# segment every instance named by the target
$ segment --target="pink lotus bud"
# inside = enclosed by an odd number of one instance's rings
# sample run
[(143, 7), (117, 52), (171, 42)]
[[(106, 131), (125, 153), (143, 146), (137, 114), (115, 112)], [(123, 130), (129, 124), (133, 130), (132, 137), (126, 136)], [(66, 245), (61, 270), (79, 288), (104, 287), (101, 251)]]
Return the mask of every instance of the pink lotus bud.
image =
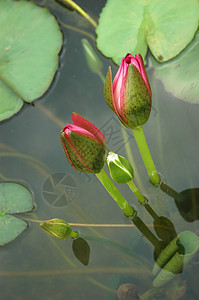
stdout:
[(68, 160), (73, 167), (78, 171), (88, 173), (99, 173), (103, 166), (106, 159), (106, 142), (104, 136), (99, 129), (87, 120), (79, 115), (73, 112), (72, 117), (73, 124), (67, 124), (67, 126), (63, 128), (60, 135), (64, 151)]
[(136, 54), (135, 57), (131, 54), (127, 54), (122, 60), (121, 64), (115, 77), (112, 85), (112, 74), (110, 66), (105, 82), (104, 91), (105, 99), (110, 108), (116, 113), (122, 123), (127, 127), (132, 129), (142, 125), (146, 123), (149, 117), (151, 109), (151, 91), (149, 83), (142, 58), (140, 54)]

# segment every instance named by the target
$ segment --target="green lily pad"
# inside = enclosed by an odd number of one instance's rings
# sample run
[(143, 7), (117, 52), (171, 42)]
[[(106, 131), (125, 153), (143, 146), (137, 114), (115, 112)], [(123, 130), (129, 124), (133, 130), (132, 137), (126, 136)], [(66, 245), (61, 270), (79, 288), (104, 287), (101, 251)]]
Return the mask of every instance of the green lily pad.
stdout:
[(0, 183), (0, 211), (4, 211), (7, 213), (21, 213), (29, 211), (33, 209), (33, 200), (31, 192), (23, 185), (18, 183), (12, 182), (2, 182), (4, 183)]
[(0, 245), (4, 245), (13, 240), (24, 231), (27, 227), (27, 223), (24, 221), (14, 216), (7, 214), (10, 213), (21, 213), (29, 211), (33, 209), (33, 200), (31, 192), (23, 185), (18, 183), (12, 182), (4, 182), (0, 184)]
[(0, 0), (0, 29), (1, 27), (0, 39), (0, 120), (7, 118), (18, 111), (22, 106), (22, 99), (27, 102), (31, 102), (35, 99), (42, 96), (51, 84), (58, 66), (58, 57), (62, 44), (62, 34), (55, 18), (48, 9), (40, 7), (31, 2), (24, 1)]
[(150, 64), (154, 69), (154, 75), (157, 79), (161, 80), (164, 86), (165, 90), (173, 94), (175, 97), (187, 102), (194, 103), (199, 103), (199, 79), (198, 81), (199, 75), (199, 61), (198, 57), (199, 49), (199, 33), (197, 33), (195, 38), (189, 46), (175, 58), (173, 60), (163, 64), (158, 63), (152, 58), (150, 58)]
[(122, 59), (128, 52), (134, 54), (139, 53), (145, 58), (147, 51), (147, 43), (155, 58), (159, 61), (166, 61), (174, 57), (185, 48), (187, 44), (191, 41), (198, 26), (198, 22), (199, 4), (197, 0), (191, 0), (187, 1), (175, 0), (170, 1), (164, 0), (150, 0), (146, 1), (142, 0), (108, 0), (106, 6), (104, 7), (99, 19), (99, 24), (96, 30), (97, 36), (97, 47), (105, 56), (110, 57), (119, 65)]
[(2, 120), (6, 119), (10, 117), (21, 109), (23, 105), (23, 101), (17, 94), (12, 91), (12, 89), (7, 86), (4, 82), (0, 80), (0, 120)]
[(27, 223), (20, 219), (10, 215), (6, 215), (3, 217), (0, 216), (0, 245), (4, 245), (12, 241), (13, 240), (23, 232), (27, 227)]

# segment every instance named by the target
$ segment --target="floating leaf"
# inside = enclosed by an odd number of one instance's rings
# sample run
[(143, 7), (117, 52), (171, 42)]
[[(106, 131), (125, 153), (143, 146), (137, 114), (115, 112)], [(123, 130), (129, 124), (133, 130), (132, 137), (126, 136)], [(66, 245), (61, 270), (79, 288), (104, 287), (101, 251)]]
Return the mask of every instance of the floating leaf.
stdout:
[(27, 223), (24, 221), (14, 216), (6, 214), (9, 213), (21, 213), (29, 211), (33, 209), (33, 201), (31, 192), (23, 185), (18, 183), (12, 182), (4, 182), (0, 184), (0, 245), (3, 245), (13, 240), (24, 231), (27, 227)]
[(150, 63), (154, 69), (154, 75), (157, 79), (161, 80), (166, 90), (171, 93), (176, 97), (184, 101), (194, 103), (199, 103), (199, 79), (198, 81), (199, 75), (199, 61), (198, 57), (199, 49), (199, 33), (197, 33), (196, 36), (190, 45), (181, 53), (177, 57), (171, 61), (164, 64), (160, 64), (156, 62), (153, 58), (150, 58)]
[(0, 120), (2, 120), (6, 119), (10, 117), (21, 109), (23, 105), (23, 100), (7, 86), (4, 82), (0, 80)]
[(62, 35), (57, 22), (53, 15), (45, 8), (40, 7), (31, 2), (24, 1), (0, 0), (0, 29), (1, 27), (0, 41), (0, 120), (7, 118), (18, 111), (22, 105), (22, 99), (30, 103), (35, 99), (43, 95), (52, 81), (58, 66), (58, 54), (61, 48), (62, 42)]
[(78, 239), (74, 239), (73, 242), (72, 246), (73, 252), (75, 256), (82, 264), (87, 265), (88, 265), (89, 261), (90, 252), (90, 248), (88, 244), (85, 240), (81, 238), (76, 238)]
[(8, 243), (15, 239), (18, 236), (27, 228), (27, 223), (20, 219), (10, 215), (6, 215), (3, 217), (0, 216), (0, 245), (3, 245)]
[(33, 209), (33, 200), (31, 192), (23, 185), (18, 183), (12, 182), (2, 182), (4, 183), (0, 183), (0, 211), (4, 211), (7, 213), (21, 213), (29, 211)]
[(187, 1), (175, 0), (170, 1), (164, 0), (150, 0), (146, 1), (142, 0), (125, 0), (108, 0), (99, 18), (99, 24), (96, 31), (97, 35), (97, 47), (105, 56), (112, 57), (115, 62), (119, 65), (122, 59), (128, 52), (133, 54), (140, 53), (144, 58), (147, 52), (147, 43), (155, 58), (159, 61), (166, 61), (174, 57), (185, 48), (187, 44), (191, 41), (198, 26), (198, 20), (199, 4), (197, 0), (191, 0)]

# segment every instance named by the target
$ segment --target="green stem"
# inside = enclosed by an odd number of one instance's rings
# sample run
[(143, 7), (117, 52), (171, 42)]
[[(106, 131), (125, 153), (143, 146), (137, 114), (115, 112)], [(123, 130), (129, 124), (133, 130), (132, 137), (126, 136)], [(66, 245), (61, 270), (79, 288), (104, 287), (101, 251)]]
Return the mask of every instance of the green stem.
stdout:
[(156, 220), (159, 218), (158, 216), (149, 204), (145, 204), (144, 206), (145, 208), (155, 221)]
[(140, 126), (132, 130), (134, 135), (139, 149), (143, 160), (152, 184), (159, 184), (160, 182), (160, 178), (158, 174), (155, 166), (150, 153), (146, 140), (144, 135), (143, 128)]
[(175, 199), (179, 196), (179, 193), (177, 192), (165, 183), (162, 183), (160, 186), (161, 190), (171, 197)]
[(71, 0), (63, 0), (76, 10), (85, 18), (96, 28), (97, 26), (97, 24), (85, 11), (73, 1)]
[(127, 217), (132, 217), (136, 215), (136, 210), (134, 210), (126, 200), (115, 186), (109, 177), (104, 170), (103, 168), (100, 172), (95, 174), (105, 188), (123, 211)]
[(146, 200), (136, 186), (133, 181), (128, 182), (126, 183), (128, 184), (130, 188), (138, 199), (141, 204), (143, 204), (147, 201)]
[(138, 229), (148, 240), (155, 248), (159, 243), (159, 241), (156, 237), (148, 228), (138, 216), (136, 216), (132, 221), (134, 224)]

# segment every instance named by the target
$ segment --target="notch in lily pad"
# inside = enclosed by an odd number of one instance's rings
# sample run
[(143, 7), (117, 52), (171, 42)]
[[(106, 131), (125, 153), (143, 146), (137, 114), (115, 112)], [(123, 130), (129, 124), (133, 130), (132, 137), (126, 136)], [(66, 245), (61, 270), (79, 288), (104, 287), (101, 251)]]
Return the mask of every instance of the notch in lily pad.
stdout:
[(59, 64), (59, 55), (62, 45), (62, 34), (57, 21), (47, 8), (42, 8), (31, 2), (26, 1), (0, 0), (0, 26), (1, 30), (0, 39), (0, 121), (7, 119), (18, 112), (23, 107), (23, 101), (30, 103), (34, 100), (42, 96), (49, 87), (54, 77)]
[(193, 0), (185, 1), (178, 0), (166, 1), (153, 0), (147, 1), (137, 0), (139, 1), (108, 0), (99, 17), (99, 24), (96, 30), (97, 36), (97, 47), (106, 57), (111, 57), (116, 64), (120, 65), (122, 58), (128, 53), (135, 54), (140, 53), (144, 59), (147, 53), (148, 46), (154, 57), (160, 62), (167, 61), (176, 56), (191, 42), (198, 27), (198, 18), (199, 8), (198, 1)]
[(22, 184), (14, 182), (2, 182), (0, 185), (0, 244), (1, 246), (6, 244), (17, 238), (28, 226), (27, 222), (26, 222), (11, 214), (15, 214), (28, 212), (32, 210), (34, 206), (32, 194), (28, 188)]

